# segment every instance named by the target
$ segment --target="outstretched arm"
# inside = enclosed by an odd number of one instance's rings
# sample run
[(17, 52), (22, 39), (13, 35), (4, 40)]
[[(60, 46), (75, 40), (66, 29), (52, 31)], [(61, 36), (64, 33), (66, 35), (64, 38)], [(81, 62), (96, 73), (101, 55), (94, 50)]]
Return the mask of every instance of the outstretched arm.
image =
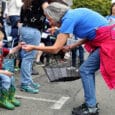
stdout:
[(72, 49), (85, 43), (89, 40), (86, 39), (82, 39), (80, 40), (74, 44), (73, 44), (69, 46), (70, 48), (71, 49)]
[(11, 49), (10, 50), (9, 54), (12, 54), (20, 50), (20, 49), (24, 43), (22, 43), (24, 42), (20, 43), (15, 47)]
[(59, 33), (61, 34), (58, 34), (57, 38), (54, 44), (55, 45), (42, 47), (41, 46), (27, 45), (23, 45), (22, 48), (27, 51), (36, 50), (40, 50), (44, 52), (52, 53), (56, 54), (57, 53), (62, 49), (66, 42), (69, 36), (69, 34), (65, 34)]
[(64, 46), (63, 49), (64, 53), (65, 52), (72, 50), (72, 49), (81, 45), (87, 42), (89, 40), (85, 39), (82, 39), (77, 42), (73, 44)]

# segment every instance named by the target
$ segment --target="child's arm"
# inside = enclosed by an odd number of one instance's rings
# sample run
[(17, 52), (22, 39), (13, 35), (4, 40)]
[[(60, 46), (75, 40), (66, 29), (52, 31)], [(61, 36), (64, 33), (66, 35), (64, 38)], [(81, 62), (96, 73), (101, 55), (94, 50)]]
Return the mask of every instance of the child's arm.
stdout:
[(17, 46), (11, 49), (10, 50), (9, 54), (12, 54), (20, 50), (21, 46), (21, 44), (20, 42)]
[(4, 74), (10, 77), (14, 74), (13, 73), (7, 70), (0, 70), (0, 74)]
[(3, 40), (4, 36), (3, 32), (2, 31), (2, 24), (0, 22), (0, 40)]

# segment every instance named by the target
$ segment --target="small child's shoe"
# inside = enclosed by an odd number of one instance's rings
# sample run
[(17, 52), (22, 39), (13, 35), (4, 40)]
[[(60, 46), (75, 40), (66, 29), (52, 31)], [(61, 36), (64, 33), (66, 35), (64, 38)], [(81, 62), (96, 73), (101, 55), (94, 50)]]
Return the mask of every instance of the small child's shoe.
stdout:
[(20, 89), (22, 91), (24, 91), (30, 93), (35, 94), (39, 92), (39, 90), (32, 87), (28, 85), (22, 85)]

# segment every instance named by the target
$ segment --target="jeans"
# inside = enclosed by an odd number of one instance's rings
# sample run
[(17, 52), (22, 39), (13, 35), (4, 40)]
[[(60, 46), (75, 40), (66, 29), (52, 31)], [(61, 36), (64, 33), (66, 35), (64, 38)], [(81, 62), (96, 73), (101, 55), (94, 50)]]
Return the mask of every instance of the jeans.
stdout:
[(84, 61), (84, 48), (82, 46), (78, 46), (80, 47), (77, 47), (73, 49), (72, 50), (72, 66), (76, 67), (76, 63), (77, 65), (76, 60), (77, 54), (79, 54), (79, 56), (80, 66)]
[(0, 74), (0, 88), (4, 88), (8, 90), (9, 90), (10, 86), (13, 85), (14, 87), (15, 83), (15, 80), (13, 76), (11, 77), (8, 76), (4, 74)]
[(11, 25), (11, 35), (15, 41), (14, 42), (14, 46), (16, 46), (18, 44), (19, 38), (18, 30), (17, 23), (20, 19), (20, 16), (15, 15), (13, 16), (9, 16), (10, 21)]
[(95, 51), (91, 53), (86, 61), (80, 66), (80, 71), (79, 69), (80, 73), (82, 82), (84, 90), (85, 103), (86, 103), (88, 107), (92, 107), (96, 105), (96, 101), (95, 86), (95, 72), (99, 69), (100, 65), (100, 62), (99, 49), (96, 49)]
[[(35, 56), (36, 58), (37, 51), (35, 50), (29, 51), (31, 52), (26, 52), (26, 51), (22, 49), (21, 52), (21, 56), (22, 60), (21, 65), (21, 84), (24, 85), (28, 85), (32, 83), (32, 81), (33, 83), (31, 74), (32, 70), (32, 66)], [(28, 27), (23, 27), (21, 28), (20, 29), (20, 33), (22, 41), (26, 43), (27, 44), (35, 45), (39, 45), (39, 44), (41, 40), (41, 35), (39, 30), (37, 29), (32, 28)]]
[(11, 32), (11, 25), (8, 25), (7, 23), (7, 19), (5, 19), (3, 20), (4, 24), (4, 27), (3, 25), (6, 36), (5, 40), (6, 39), (7, 41), (7, 37), (10, 36)]

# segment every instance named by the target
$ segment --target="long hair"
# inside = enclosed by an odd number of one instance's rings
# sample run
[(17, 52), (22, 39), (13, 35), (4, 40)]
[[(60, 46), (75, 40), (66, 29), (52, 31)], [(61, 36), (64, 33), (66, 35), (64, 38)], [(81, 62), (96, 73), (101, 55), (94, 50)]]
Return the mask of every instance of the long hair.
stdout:
[(115, 5), (115, 3), (112, 3), (110, 10), (110, 15), (112, 15), (112, 9)]
[(70, 8), (68, 6), (61, 3), (55, 2), (54, 2), (50, 4), (49, 5), (48, 7), (44, 9), (44, 14), (45, 14), (52, 18), (55, 22), (60, 23), (61, 19), (64, 15)]
[(27, 9), (30, 8), (32, 1), (33, 0), (23, 0), (21, 1), (25, 4), (23, 4), (23, 9)]

